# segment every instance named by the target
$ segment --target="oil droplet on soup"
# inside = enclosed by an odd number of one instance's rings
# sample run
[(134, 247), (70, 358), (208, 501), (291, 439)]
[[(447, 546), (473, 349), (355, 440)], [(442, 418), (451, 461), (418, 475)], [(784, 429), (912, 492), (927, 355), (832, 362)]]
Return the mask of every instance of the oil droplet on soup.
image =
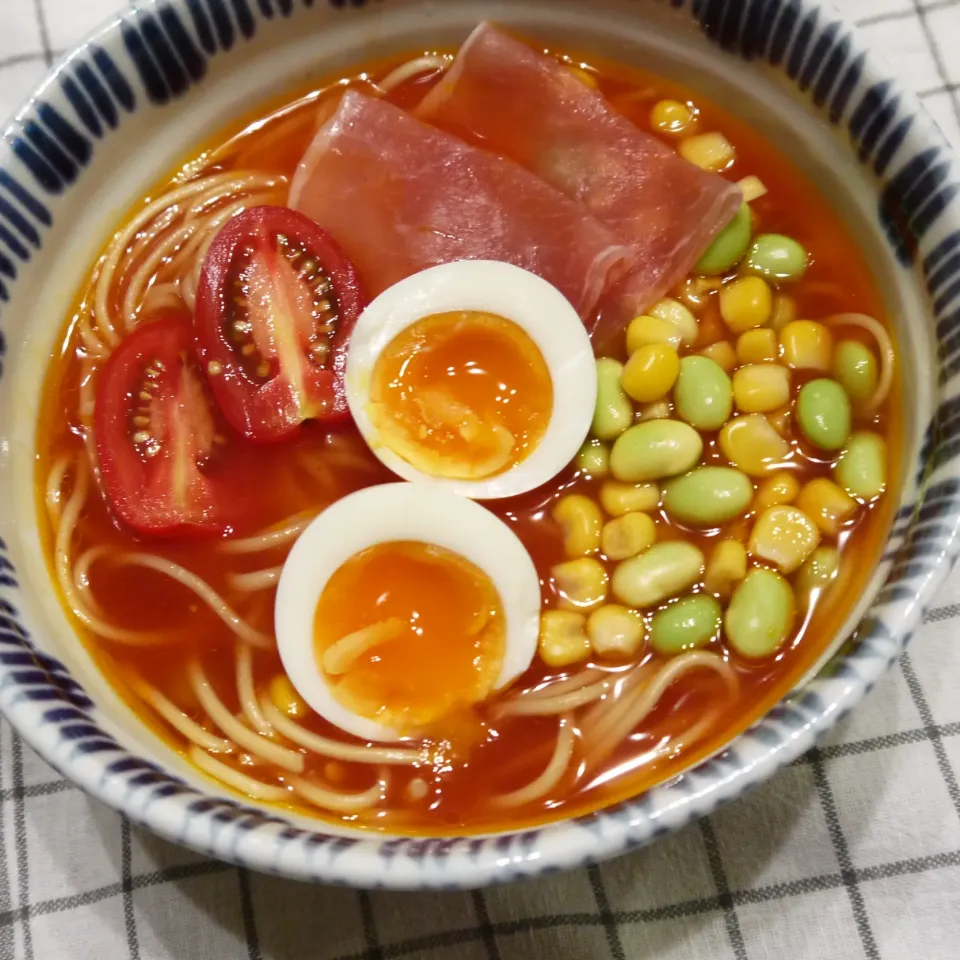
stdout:
[(511, 321), (483, 312), (457, 311), (422, 318), (398, 334), (381, 353), (374, 368), (369, 413), (385, 444), (422, 472), (436, 476), (462, 479), (487, 477), (501, 472), (523, 461), (542, 438), (548, 426), (553, 404), (553, 390), (549, 369), (539, 349), (527, 332)]

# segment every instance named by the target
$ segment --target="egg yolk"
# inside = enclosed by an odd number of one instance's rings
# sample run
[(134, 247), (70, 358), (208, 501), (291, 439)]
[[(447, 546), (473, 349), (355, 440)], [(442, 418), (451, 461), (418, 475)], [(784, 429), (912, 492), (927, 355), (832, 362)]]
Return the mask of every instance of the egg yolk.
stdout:
[(503, 666), (505, 650), (505, 622), (499, 595), (490, 578), (458, 554), (437, 546), (409, 541), (380, 543), (351, 557), (330, 578), (317, 604), (314, 631), (318, 663), (336, 699), (354, 713), (402, 731), (428, 726), (449, 713), (460, 711), (488, 697)]
[(458, 311), (429, 316), (412, 324), (395, 337), (379, 356), (373, 372), (368, 413), (384, 444), (423, 473), (454, 479), (478, 479), (495, 475), (521, 462), (538, 444), (548, 427), (553, 405), (553, 387), (549, 369), (536, 343), (518, 324), (483, 312)]

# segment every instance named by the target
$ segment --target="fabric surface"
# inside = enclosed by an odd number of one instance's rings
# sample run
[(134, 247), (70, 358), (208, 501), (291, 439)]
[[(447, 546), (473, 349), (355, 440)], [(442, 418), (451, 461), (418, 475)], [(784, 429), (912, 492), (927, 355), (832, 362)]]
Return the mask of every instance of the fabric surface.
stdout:
[[(956, 960), (960, 953), (960, 649), (955, 640), (960, 614), (960, 569), (956, 570), (899, 664), (826, 742), (746, 798), (650, 848), (595, 868), (477, 893), (425, 894), (358, 893), (267, 878), (202, 858), (143, 833), (63, 780), (0, 723), (0, 960), (373, 960), (390, 957), (472, 960), (629, 958), (633, 960)], [(960, 0), (836, 0), (878, 52), (887, 57), (960, 150)], [(121, 7), (117, 0), (0, 0), (0, 116), (12, 112), (56, 56)]]

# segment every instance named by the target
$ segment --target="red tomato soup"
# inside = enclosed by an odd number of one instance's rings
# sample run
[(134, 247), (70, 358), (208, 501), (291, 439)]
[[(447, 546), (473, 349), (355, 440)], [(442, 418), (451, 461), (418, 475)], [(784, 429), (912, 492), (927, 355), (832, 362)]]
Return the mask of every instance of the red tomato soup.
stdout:
[[(361, 664), (339, 687), (342, 701), (428, 721), (400, 743), (365, 743), (314, 714), (285, 674), (273, 638), (278, 573), (298, 533), (323, 509), (354, 490), (396, 480), (367, 446), (348, 416), (342, 374), (354, 323), (380, 283), (353, 264), (352, 239), (286, 205), (294, 172), (348, 89), (414, 116), (425, 95), (456, 79), (449, 56), (405, 75), (394, 72), (419, 54), (367, 65), (267, 104), (195, 148), (176, 172), (136, 202), (90, 270), (49, 368), (37, 441), (37, 499), (50, 570), (83, 644), (138, 718), (227, 791), (326, 820), (415, 835), (509, 829), (585, 814), (675, 776), (743, 731), (790, 690), (828, 649), (865, 586), (889, 529), (897, 493), (881, 475), (900, 448), (900, 406), (883, 308), (863, 256), (817, 190), (774, 145), (698, 92), (627, 67), (564, 50), (545, 53), (579, 87), (561, 91), (631, 124), (667, 171), (687, 163), (729, 205), (729, 184), (740, 183), (746, 205), (720, 240), (740, 251), (732, 260), (702, 235), (681, 264), (648, 245), (624, 209), (613, 218), (594, 193), (568, 199), (559, 160), (517, 156), (516, 179), (583, 218), (593, 236), (614, 235), (627, 258), (603, 277), (584, 323), (606, 334), (593, 340), (619, 404), (619, 422), (598, 410), (592, 439), (560, 475), (523, 497), (483, 504), (520, 537), (540, 576), (542, 615), (539, 649), (528, 671), (504, 689), (490, 692), (503, 648), (503, 608), (484, 571), (418, 543), (390, 543), (345, 562), (317, 607), (317, 657), (350, 638)], [(469, 326), (437, 310), (385, 350), (374, 387), (410, 444), (451, 411), (408, 399), (410, 383), (441, 389), (448, 370), (475, 370), (465, 395), (481, 425), (442, 448), (423, 448), (438, 461), (487, 462), (483, 426), (507, 394), (531, 395), (503, 421), (523, 443), (497, 460), (497, 471), (518, 465), (545, 435), (553, 394), (544, 360), (504, 319), (475, 313)], [(684, 424), (693, 459), (658, 474), (648, 459), (636, 464), (619, 438), (628, 425)], [(483, 139), (440, 116), (433, 128), (479, 151)], [(625, 304), (635, 255), (644, 261), (636, 316)], [(371, 635), (364, 615), (389, 595), (390, 618)], [(524, 143), (524, 130), (504, 129), (509, 110), (492, 125), (505, 142)], [(369, 226), (373, 251), (395, 226), (386, 220)], [(420, 610), (429, 629), (407, 629)]]

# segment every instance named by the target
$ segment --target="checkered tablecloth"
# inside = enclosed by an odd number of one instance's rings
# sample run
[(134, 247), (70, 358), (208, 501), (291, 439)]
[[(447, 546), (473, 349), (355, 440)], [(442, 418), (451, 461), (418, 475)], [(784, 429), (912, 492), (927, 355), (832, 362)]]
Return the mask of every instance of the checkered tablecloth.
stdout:
[[(514, 886), (463, 894), (370, 894), (308, 886), (259, 876), (189, 853), (141, 832), (58, 777), (0, 722), (0, 960), (382, 960), (405, 957), (439, 960), (591, 960), (609, 957), (648, 960), (956, 960), (960, 955), (960, 574), (957, 569), (898, 666), (828, 741), (745, 799), (646, 850), (599, 867)], [(838, 0), (842, 8), (915, 91), (960, 150), (960, 0)], [(12, 111), (58, 55), (120, 6), (119, 0), (0, 0), (0, 117)]]

